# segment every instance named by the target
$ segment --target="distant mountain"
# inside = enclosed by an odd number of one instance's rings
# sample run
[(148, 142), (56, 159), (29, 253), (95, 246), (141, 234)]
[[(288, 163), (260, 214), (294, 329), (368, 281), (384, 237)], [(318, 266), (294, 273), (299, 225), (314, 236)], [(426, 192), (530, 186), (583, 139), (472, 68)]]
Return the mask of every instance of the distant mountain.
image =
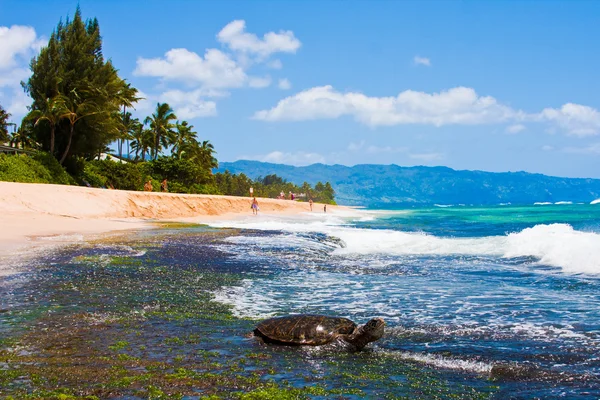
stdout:
[(329, 181), (335, 190), (337, 204), (376, 207), (389, 207), (394, 205), (463, 204), (488, 205), (501, 203), (524, 204), (532, 204), (536, 202), (552, 202), (567, 201), (588, 203), (600, 197), (600, 179), (561, 178), (523, 172), (494, 173), (481, 171), (455, 170), (445, 167), (403, 167), (395, 165), (376, 165), (368, 164), (352, 166), (315, 164), (302, 167), (242, 160), (231, 163), (222, 161), (217, 171), (222, 172), (226, 170), (236, 174), (243, 173), (253, 179), (271, 174), (276, 174), (295, 184), (325, 182)]

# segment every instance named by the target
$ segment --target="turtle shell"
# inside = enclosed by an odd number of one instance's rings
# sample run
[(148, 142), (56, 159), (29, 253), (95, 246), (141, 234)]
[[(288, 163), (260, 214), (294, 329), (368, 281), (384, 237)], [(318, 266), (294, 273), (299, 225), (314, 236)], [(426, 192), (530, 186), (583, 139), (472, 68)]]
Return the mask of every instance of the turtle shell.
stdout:
[(356, 329), (357, 325), (352, 321), (346, 318), (332, 317), (321, 315), (302, 314), (296, 315), (273, 318), (260, 322), (255, 331), (255, 334), (262, 337), (265, 341), (279, 343), (297, 345), (320, 345), (328, 343), (334, 340), (341, 334), (350, 334)]

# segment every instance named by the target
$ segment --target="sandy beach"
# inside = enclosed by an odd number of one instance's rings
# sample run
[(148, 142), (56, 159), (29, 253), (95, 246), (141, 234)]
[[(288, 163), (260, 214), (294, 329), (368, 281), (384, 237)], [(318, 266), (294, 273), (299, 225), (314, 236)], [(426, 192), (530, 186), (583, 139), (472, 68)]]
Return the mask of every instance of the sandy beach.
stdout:
[[(116, 231), (150, 228), (152, 222), (161, 221), (192, 221), (199, 222), (223, 218), (226, 219), (253, 214), (250, 208), (251, 198), (245, 197), (147, 192), (112, 190), (62, 185), (0, 182), (0, 250), (5, 251), (12, 250), (35, 244), (40, 237), (64, 236), (64, 241), (68, 241), (71, 235), (90, 235)], [(284, 200), (257, 198), (260, 208), (259, 214), (296, 214), (310, 211), (308, 203)], [(322, 212), (323, 206), (315, 203), (313, 212)], [(332, 211), (340, 207), (328, 206), (328, 210)]]

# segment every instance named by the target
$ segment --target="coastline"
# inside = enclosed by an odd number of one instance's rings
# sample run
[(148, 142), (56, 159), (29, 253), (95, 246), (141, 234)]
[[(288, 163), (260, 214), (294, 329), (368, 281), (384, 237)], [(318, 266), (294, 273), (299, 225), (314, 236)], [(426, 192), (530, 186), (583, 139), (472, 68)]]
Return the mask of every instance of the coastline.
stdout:
[[(0, 251), (8, 252), (39, 244), (41, 238), (55, 237), (57, 243), (73, 242), (74, 235), (87, 236), (119, 231), (147, 229), (152, 227), (152, 222), (179, 221), (199, 223), (203, 221), (225, 220), (251, 215), (251, 197), (224, 196), (114, 190), (62, 185), (26, 183), (0, 182)], [(257, 198), (260, 208), (259, 214), (298, 214), (311, 211), (308, 203), (277, 199)], [(315, 203), (313, 212), (322, 212), (322, 205)], [(347, 208), (342, 206), (328, 206), (328, 211)]]

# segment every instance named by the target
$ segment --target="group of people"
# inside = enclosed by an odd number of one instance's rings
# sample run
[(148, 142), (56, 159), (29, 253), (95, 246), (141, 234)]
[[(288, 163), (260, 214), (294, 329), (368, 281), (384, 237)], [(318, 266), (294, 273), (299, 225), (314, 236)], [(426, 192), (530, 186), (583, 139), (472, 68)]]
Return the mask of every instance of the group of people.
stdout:
[[(160, 188), (161, 192), (168, 192), (168, 185), (166, 177), (162, 182), (161, 181)], [(153, 186), (152, 181), (150, 178), (144, 185), (144, 191), (153, 191)]]
[[(253, 196), (253, 200), (251, 204), (251, 208), (254, 215), (258, 215), (259, 208), (257, 199), (253, 195), (253, 189), (252, 186), (249, 190), (251, 198)], [(309, 202), (310, 210), (313, 211), (313, 200), (309, 198), (308, 204)], [(282, 191), (280, 197), (277, 198), (279, 199), (286, 199)], [(323, 210), (326, 214), (327, 210), (327, 206), (325, 203), (324, 206)], [(293, 201), (293, 195), (290, 191), (291, 198)]]

